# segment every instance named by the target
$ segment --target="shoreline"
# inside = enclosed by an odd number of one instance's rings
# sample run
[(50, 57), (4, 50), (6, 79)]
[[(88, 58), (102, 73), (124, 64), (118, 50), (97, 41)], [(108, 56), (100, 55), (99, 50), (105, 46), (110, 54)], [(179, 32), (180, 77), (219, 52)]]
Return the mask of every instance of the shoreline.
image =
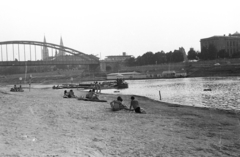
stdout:
[[(171, 106), (178, 107), (182, 106), (183, 107), (191, 107), (201, 109), (217, 110), (220, 111), (234, 113), (240, 113), (240, 110), (234, 109), (230, 108), (232, 109), (213, 108), (204, 106), (200, 106), (190, 105), (181, 104), (166, 102), (153, 99), (145, 96), (132, 94), (125, 94), (117, 93), (119, 94), (107, 93), (99, 93), (102, 95), (112, 95), (117, 97), (117, 95), (126, 96), (133, 96), (137, 97), (151, 101), (158, 103), (160, 103)], [(52, 89), (52, 86), (55, 84), (42, 84), (36, 83), (38, 84), (32, 84), (31, 89)], [(76, 90), (81, 90), (87, 93), (88, 89), (80, 88), (64, 88), (62, 89), (54, 89), (57, 90), (71, 90), (69, 89)], [(28, 84), (24, 84), (27, 86), (22, 86), (23, 89), (28, 90), (29, 90), (29, 86)], [(3, 86), (8, 86), (9, 88), (10, 89), (12, 85), (8, 84), (4, 84), (6, 85), (1, 85), (0, 87)], [(41, 86), (37, 88), (34, 88), (34, 85)], [(47, 86), (45, 87), (40, 87), (42, 86)]]

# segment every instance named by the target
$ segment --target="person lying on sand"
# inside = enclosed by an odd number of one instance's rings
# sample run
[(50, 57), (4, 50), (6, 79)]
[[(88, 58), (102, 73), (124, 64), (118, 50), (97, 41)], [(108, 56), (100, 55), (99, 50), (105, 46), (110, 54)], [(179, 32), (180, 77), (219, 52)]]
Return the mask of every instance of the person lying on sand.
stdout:
[(141, 109), (137, 100), (136, 101), (134, 96), (132, 96), (131, 99), (130, 110), (134, 110), (136, 114), (137, 113), (146, 113), (144, 109), (142, 107)]
[(123, 100), (120, 96), (116, 98), (118, 99), (111, 102), (110, 103), (111, 107), (113, 111), (118, 111), (123, 109), (128, 110), (129, 110), (127, 106), (122, 103)]

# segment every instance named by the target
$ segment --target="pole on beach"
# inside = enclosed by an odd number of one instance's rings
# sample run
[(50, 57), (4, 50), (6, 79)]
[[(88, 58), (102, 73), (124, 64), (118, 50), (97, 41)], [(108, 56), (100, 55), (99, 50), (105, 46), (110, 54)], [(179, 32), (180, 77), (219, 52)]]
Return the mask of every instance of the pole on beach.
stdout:
[(159, 95), (161, 101), (161, 93), (159, 89)]
[(29, 80), (29, 92), (31, 88), (31, 83), (32, 75), (30, 73)]
[(21, 86), (22, 77), (19, 77), (20, 85)]

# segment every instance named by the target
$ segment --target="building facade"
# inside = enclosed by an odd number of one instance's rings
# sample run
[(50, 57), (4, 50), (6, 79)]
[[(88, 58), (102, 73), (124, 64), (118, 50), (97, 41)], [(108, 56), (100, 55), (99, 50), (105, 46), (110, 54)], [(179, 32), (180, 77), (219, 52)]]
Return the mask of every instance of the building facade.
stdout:
[(200, 40), (201, 46), (201, 52), (203, 48), (206, 47), (206, 48), (210, 46), (208, 45), (212, 45), (211, 44), (215, 46), (218, 52), (221, 50), (225, 50), (229, 55), (230, 56), (231, 56), (235, 53), (240, 53), (240, 33), (237, 32), (231, 35), (230, 33), (228, 36), (222, 35), (224, 36), (215, 36), (207, 38), (202, 39)]
[(112, 62), (110, 61), (117, 62), (123, 62), (123, 61), (132, 57), (131, 55), (126, 55), (126, 52), (123, 52), (123, 55), (111, 56), (106, 56), (106, 57), (105, 61), (109, 61)]

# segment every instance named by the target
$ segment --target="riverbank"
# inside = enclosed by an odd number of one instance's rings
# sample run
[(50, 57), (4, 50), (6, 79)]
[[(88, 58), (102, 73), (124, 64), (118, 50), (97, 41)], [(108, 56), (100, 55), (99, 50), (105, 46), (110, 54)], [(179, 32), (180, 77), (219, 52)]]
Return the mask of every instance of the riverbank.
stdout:
[[(238, 156), (240, 153), (240, 113), (218, 110), (177, 105), (159, 102), (143, 97), (136, 97), (140, 104), (147, 112), (147, 114), (137, 114), (127, 111), (111, 112), (109, 103), (117, 97), (116, 95), (102, 94), (99, 97), (109, 102), (92, 102), (80, 101), (76, 99), (66, 99), (62, 98), (63, 90), (53, 90), (49, 88), (37, 88), (29, 90), (25, 89), (25, 92), (9, 92), (9, 87), (3, 86), (0, 90), (0, 113), (1, 117), (0, 122), (1, 127), (0, 132), (0, 156), (27, 156), (31, 157), (35, 156), (52, 157), (79, 156), (94, 156), (98, 157), (105, 156), (109, 157), (116, 156), (157, 156), (161, 157), (176, 156)], [(130, 96), (122, 95), (124, 102), (128, 107), (130, 102)], [(84, 96), (87, 92), (74, 89), (75, 95), (80, 96)]]

